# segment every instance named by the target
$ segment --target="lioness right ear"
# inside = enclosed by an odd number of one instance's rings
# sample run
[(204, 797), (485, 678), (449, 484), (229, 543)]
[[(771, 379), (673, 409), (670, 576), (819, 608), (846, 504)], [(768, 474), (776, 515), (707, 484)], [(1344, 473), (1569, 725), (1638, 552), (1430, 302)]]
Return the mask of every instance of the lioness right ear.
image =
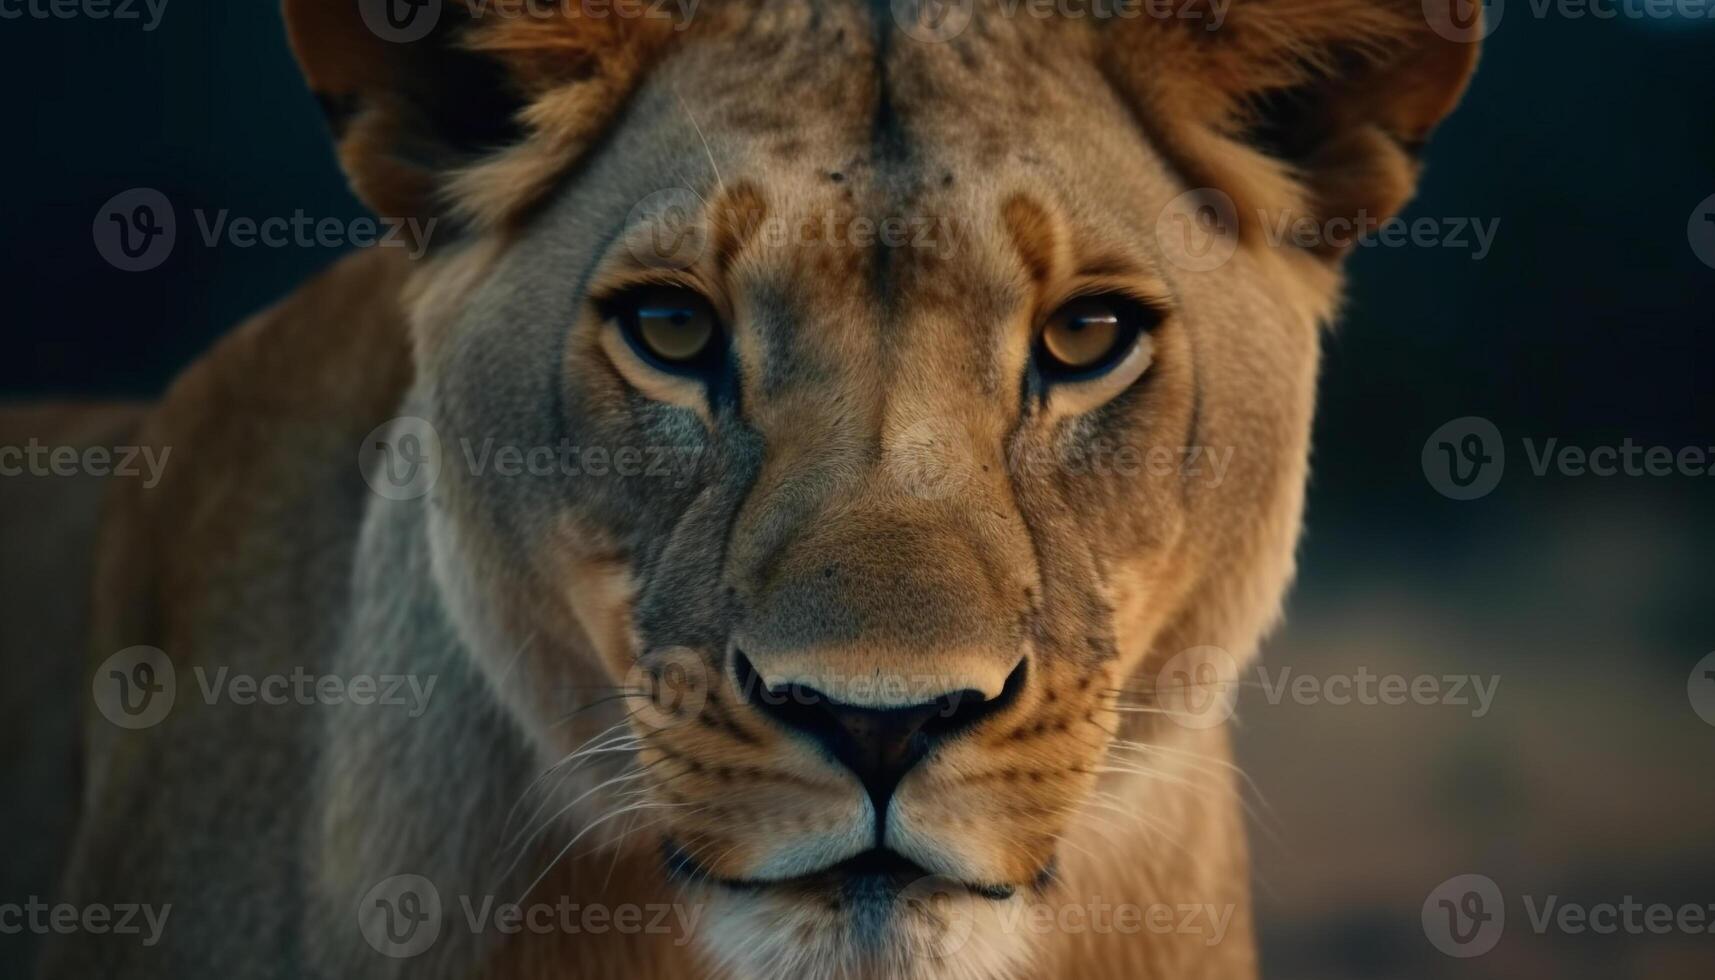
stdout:
[(587, 16), (580, 4), (550, 4), (508, 17), (502, 5), (461, 0), (283, 0), (290, 41), (309, 85), (324, 108), (344, 167), (357, 194), (378, 213), (392, 217), (429, 217), (450, 208), (456, 216), (478, 226), (503, 222), (536, 201), (613, 117), (673, 30), (675, 22), (664, 17)]
[[(1236, 201), (1241, 232), (1280, 215), (1351, 221), (1384, 219), (1395, 213), (1413, 193), (1419, 169), (1418, 151), (1435, 126), (1457, 103), (1475, 66), (1482, 31), (1481, 5), (1462, 0), (1227, 0), (1192, 0), (1208, 16), (1201, 20), (1141, 21), (1117, 32), (1110, 72), (1128, 90), (1150, 120), (1162, 145), (1191, 180), (1224, 192)], [(1343, 248), (1324, 241), (1311, 249), (1336, 258)]]

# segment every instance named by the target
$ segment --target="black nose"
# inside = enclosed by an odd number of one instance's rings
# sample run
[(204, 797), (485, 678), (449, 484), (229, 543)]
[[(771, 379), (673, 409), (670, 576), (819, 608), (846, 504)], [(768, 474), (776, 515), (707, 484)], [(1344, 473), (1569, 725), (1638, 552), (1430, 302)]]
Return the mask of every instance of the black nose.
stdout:
[(799, 683), (769, 689), (742, 652), (735, 652), (734, 675), (744, 699), (762, 713), (782, 725), (816, 740), (827, 752), (857, 775), (874, 803), (878, 822), (885, 812), (888, 801), (904, 775), (939, 742), (960, 733), (1003, 708), (1023, 685), (1025, 662), (1021, 660), (1008, 677), (1000, 694), (991, 700), (976, 690), (954, 691), (924, 702), (901, 707), (876, 707), (853, 704)]

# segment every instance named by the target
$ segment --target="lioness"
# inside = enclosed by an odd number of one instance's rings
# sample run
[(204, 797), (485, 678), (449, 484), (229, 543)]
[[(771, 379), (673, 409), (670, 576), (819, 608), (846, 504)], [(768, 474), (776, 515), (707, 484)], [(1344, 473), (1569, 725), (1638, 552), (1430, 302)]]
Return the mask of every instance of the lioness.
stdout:
[(433, 228), (420, 262), (393, 248), (358, 253), (238, 330), (188, 370), (141, 424), (141, 442), (173, 450), (159, 486), (114, 483), (98, 552), (81, 818), (61, 898), (74, 904), (167, 908), (157, 941), (81, 930), (50, 939), (44, 977), (1242, 978), (1256, 975), (1246, 851), (1221, 699), (1277, 614), (1299, 530), (1320, 329), (1336, 309), (1344, 240), (1323, 231), (1391, 216), (1411, 193), (1419, 146), (1463, 90), (1477, 47), (1408, 0), (1269, 0), (1054, 9), (1032, 4), (731, 0), (694, 6), (286, 1), (291, 39), (357, 190), (378, 213)]

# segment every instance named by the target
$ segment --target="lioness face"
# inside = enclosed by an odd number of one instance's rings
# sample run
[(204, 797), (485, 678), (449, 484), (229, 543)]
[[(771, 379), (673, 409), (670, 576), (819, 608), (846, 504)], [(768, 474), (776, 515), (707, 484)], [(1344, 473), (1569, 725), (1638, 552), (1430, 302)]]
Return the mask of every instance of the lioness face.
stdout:
[(418, 383), (406, 411), (430, 418), (449, 457), (427, 511), (440, 603), (542, 760), (567, 839), (658, 854), (665, 873), (712, 910), (698, 938), (737, 975), (1002, 976), (1029, 957), (1022, 932), (994, 929), (994, 912), (1053, 889), (1075, 845), (1087, 872), (1102, 810), (1146, 815), (1159, 785), (1109, 752), (1155, 748), (1192, 757), (1220, 740), (1186, 719), (1156, 674), (1218, 681), (1251, 654), (1289, 579), (1306, 463), (1318, 331), (1338, 292), (1338, 249), (1278, 236), (1298, 219), (1391, 215), (1411, 191), (1415, 149), (1458, 96), (1476, 49), (1426, 24), (1410, 0), (1237, 2), (1227, 25), (1053, 17), (987, 2), (952, 7), (908, 1), (731, 0), (679, 24), (596, 16), (566, 4), (515, 19), (447, 0), (434, 34), (396, 45), (344, 3), (287, 0), (295, 47), (334, 122), (356, 188), (383, 213), (424, 213), (452, 199), (467, 231), (435, 251), (410, 290)]
[[(1157, 222), (1185, 190), (1075, 33), (1023, 21), (980, 24), (952, 44), (918, 43), (855, 9), (767, 24), (681, 51), (657, 66), (606, 141), (514, 238), (486, 242), (449, 261), (418, 305), (427, 411), (449, 446), (571, 447), (550, 471), (511, 478), (451, 465), (435, 510), (441, 575), (476, 646), (550, 762), (587, 747), (607, 722), (579, 709), (617, 690), (631, 736), (606, 742), (637, 767), (575, 808), (571, 829), (633, 810), (647, 828), (615, 846), (660, 847), (669, 871), (717, 908), (716, 951), (757, 971), (783, 948), (880, 972), (930, 970), (942, 918), (906, 911), (899, 889), (929, 874), (975, 910), (1053, 887), (1058, 840), (1089, 804), (1115, 733), (1147, 734), (1152, 716), (1118, 710), (1152, 703), (1150, 661), (1205, 643), (1246, 654), (1287, 579), (1303, 481), (1317, 338), (1330, 280), (1318, 261), (1239, 252), (1193, 273), (1165, 250)], [(967, 948), (1002, 958), (1020, 954), (999, 939)]]

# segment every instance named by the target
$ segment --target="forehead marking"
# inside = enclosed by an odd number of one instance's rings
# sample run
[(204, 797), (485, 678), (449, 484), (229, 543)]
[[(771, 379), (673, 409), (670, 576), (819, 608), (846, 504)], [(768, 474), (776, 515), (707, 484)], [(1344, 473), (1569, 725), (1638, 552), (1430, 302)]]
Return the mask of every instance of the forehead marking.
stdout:
[(724, 189), (711, 209), (709, 222), (716, 266), (722, 278), (730, 271), (737, 258), (755, 238), (767, 219), (768, 209), (764, 196), (756, 186), (748, 181), (742, 181)]
[(1022, 261), (1029, 273), (1039, 292), (1063, 274), (1064, 264), (1059, 246), (1061, 238), (1049, 213), (1038, 203), (1022, 194), (1015, 194), (1007, 199), (1002, 206), (1002, 220)]

